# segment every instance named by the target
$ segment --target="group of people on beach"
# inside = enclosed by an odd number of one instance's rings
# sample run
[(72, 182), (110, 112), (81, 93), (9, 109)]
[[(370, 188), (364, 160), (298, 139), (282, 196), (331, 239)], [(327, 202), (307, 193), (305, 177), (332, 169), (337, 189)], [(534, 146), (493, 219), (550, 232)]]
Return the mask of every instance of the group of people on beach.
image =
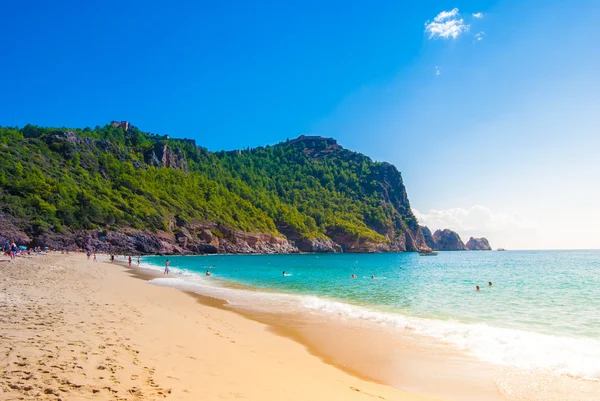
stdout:
[(19, 247), (15, 241), (6, 240), (0, 249), (0, 255), (4, 255), (9, 257), (11, 261), (12, 260), (19, 256), (31, 255), (33, 253), (40, 254), (43, 252), (41, 247), (37, 246), (33, 248), (27, 248), (23, 246)]
[(93, 254), (93, 261), (96, 262), (97, 262), (97, 256), (95, 250), (91, 251), (92, 250), (87, 250), (87, 260), (90, 260), (90, 258)]
[[(128, 266), (131, 267), (132, 263), (132, 257), (130, 254), (128, 257)], [(139, 267), (141, 258), (138, 254), (137, 259), (137, 264)]]

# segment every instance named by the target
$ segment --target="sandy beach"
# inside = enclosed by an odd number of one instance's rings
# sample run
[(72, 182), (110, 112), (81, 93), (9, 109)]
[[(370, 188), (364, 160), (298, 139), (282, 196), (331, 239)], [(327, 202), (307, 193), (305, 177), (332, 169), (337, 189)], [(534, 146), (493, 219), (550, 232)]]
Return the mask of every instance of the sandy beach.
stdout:
[(147, 399), (202, 400), (242, 399), (253, 400), (434, 400), (430, 397), (402, 392), (391, 387), (364, 380), (323, 362), (299, 343), (273, 332), (264, 324), (243, 317), (233, 312), (210, 306), (209, 302), (175, 289), (158, 287), (132, 276), (125, 267), (100, 260), (96, 263), (79, 254), (65, 255), (55, 254), (18, 259), (13, 262), (0, 264), (0, 390), (3, 400), (67, 400), (103, 399), (124, 400)]

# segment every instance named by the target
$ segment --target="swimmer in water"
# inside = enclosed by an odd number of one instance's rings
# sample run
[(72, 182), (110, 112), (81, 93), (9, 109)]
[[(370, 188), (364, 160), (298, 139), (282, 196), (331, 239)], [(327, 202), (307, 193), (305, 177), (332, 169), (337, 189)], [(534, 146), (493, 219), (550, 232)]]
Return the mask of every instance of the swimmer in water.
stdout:
[(358, 277), (354, 274), (352, 274), (351, 277), (353, 279), (357, 278)]
[(476, 291), (480, 291), (480, 288), (477, 284), (476, 289)]
[(491, 281), (489, 283), (488, 281), (488, 286), (492, 287), (491, 286), (493, 285)]
[(375, 278), (374, 274), (373, 276), (372, 274), (371, 279), (374, 280)]
[(282, 276), (286, 276), (286, 272), (284, 270), (282, 273)]
[(211, 274), (209, 270), (206, 271), (206, 276), (211, 276)]

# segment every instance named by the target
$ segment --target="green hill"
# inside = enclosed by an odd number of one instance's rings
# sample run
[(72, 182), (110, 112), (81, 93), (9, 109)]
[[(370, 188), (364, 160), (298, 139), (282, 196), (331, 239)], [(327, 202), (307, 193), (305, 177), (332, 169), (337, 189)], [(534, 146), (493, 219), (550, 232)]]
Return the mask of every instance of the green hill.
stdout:
[(360, 251), (393, 251), (414, 250), (424, 241), (416, 220), (412, 213), (400, 173), (393, 165), (373, 161), (364, 155), (344, 149), (332, 139), (304, 136), (272, 146), (227, 152), (212, 152), (197, 146), (193, 140), (177, 139), (145, 133), (132, 126), (127, 130), (109, 125), (93, 129), (42, 128), (29, 125), (19, 129), (7, 127), (0, 129), (0, 237), (17, 239), (21, 242), (61, 248), (92, 247), (103, 249), (115, 248), (123, 251), (179, 253), (229, 252)]

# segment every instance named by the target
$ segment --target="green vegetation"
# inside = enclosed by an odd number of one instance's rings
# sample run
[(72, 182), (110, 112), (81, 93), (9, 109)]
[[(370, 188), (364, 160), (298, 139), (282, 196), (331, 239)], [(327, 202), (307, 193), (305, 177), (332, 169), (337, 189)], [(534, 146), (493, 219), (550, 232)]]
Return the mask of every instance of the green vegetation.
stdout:
[[(128, 227), (153, 230), (171, 230), (176, 222), (212, 221), (227, 227), (249, 232), (261, 232), (307, 238), (322, 237), (341, 232), (350, 237), (377, 243), (388, 241), (389, 234), (416, 228), (416, 221), (410, 210), (400, 175), (394, 167), (385, 163), (376, 163), (363, 155), (343, 149), (330, 139), (315, 137), (300, 138), (273, 146), (229, 152), (210, 152), (191, 141), (143, 133), (133, 126), (127, 132), (109, 125), (92, 129), (41, 128), (29, 125), (20, 129), (5, 127), (0, 130), (0, 212), (14, 216), (28, 232), (34, 234), (46, 231)], [(213, 230), (215, 236), (223, 236), (219, 230)]]

